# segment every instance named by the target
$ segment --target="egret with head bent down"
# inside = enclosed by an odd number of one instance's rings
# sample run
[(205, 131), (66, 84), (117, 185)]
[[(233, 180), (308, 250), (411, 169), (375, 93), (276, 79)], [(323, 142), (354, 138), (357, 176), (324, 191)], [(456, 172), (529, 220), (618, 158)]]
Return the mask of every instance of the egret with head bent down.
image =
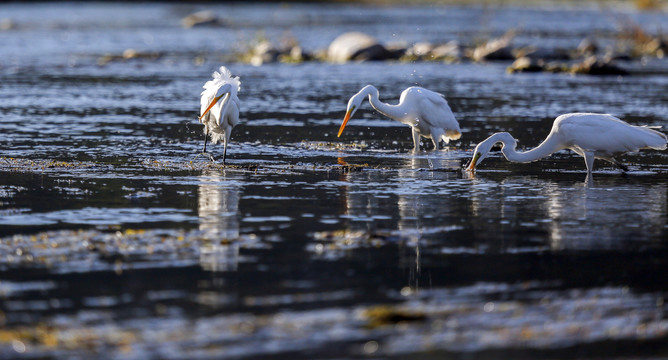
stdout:
[(538, 146), (526, 152), (516, 152), (517, 141), (507, 132), (495, 133), (477, 145), (474, 151), (474, 156), (467, 169), (472, 172), (483, 161), (494, 144), (502, 142), (502, 152), (506, 159), (513, 162), (531, 162), (548, 156), (555, 152), (565, 149), (569, 149), (584, 157), (588, 175), (592, 172), (595, 158), (608, 161), (618, 166), (625, 172), (629, 169), (613, 157), (628, 152), (636, 152), (640, 149), (650, 148), (663, 151), (667, 146), (667, 136), (662, 133), (645, 126), (637, 126), (631, 125), (609, 114), (581, 113), (571, 113), (561, 115), (555, 119), (551, 131), (545, 140)]
[(384, 103), (379, 100), (379, 92), (373, 85), (367, 85), (349, 100), (345, 117), (342, 123), (337, 136), (340, 137), (349, 120), (360, 107), (366, 95), (372, 107), (380, 113), (392, 119), (411, 126), (415, 153), (419, 150), (419, 144), (420, 136), (431, 138), (437, 150), (439, 147), (439, 142), (459, 139), (461, 135), (460, 127), (443, 95), (420, 87), (410, 87), (404, 90), (397, 105), (392, 105)]
[[(240, 81), (238, 77), (233, 77), (230, 71), (226, 67), (221, 66), (218, 72), (212, 73), (213, 79), (207, 82), (203, 85), (204, 90), (201, 94), (201, 115), (198, 120), (204, 125), (204, 142), (203, 153), (206, 154), (207, 137), (210, 133), (213, 144), (222, 140), (224, 144), (223, 164), (225, 164), (227, 146), (230, 138), (232, 129), (240, 123), (239, 114), (240, 103), (237, 94), (240, 89)], [(212, 161), (213, 156), (209, 155)]]

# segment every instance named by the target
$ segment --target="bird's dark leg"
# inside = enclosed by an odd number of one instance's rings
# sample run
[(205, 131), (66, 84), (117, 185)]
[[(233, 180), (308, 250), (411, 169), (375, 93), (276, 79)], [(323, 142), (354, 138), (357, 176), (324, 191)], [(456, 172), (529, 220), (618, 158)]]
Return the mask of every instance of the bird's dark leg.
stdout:
[(624, 172), (628, 172), (629, 170), (629, 168), (625, 165), (615, 159), (611, 159), (611, 162), (619, 168)]
[(202, 152), (202, 155), (207, 155), (212, 162), (216, 162), (215, 161), (212, 155), (207, 153), (206, 151), (206, 147), (208, 138), (208, 130), (205, 125), (204, 138), (204, 144)]
[(441, 129), (433, 128), (431, 129), (432, 133), (431, 132), (432, 137), (431, 138), (434, 145), (434, 147), (433, 151), (438, 151), (440, 148), (441, 141), (442, 141), (445, 134), (445, 133), (446, 132)]
[(436, 140), (433, 138), (432, 137), (432, 141), (434, 145), (434, 149), (433, 147), (432, 151), (436, 151), (440, 149), (440, 140)]
[(204, 139), (204, 144), (203, 148), (202, 153), (206, 153), (206, 148), (208, 137), (208, 131), (207, 133), (206, 128), (205, 126)]
[(223, 165), (225, 165), (226, 156), (227, 148), (231, 135), (231, 128), (226, 128), (224, 134), (224, 148), (223, 161)]

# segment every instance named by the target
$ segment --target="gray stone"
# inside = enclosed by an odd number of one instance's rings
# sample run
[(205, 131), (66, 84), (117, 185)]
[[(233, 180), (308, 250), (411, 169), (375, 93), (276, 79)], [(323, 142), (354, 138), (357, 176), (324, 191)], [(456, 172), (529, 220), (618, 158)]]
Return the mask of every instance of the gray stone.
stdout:
[(333, 62), (342, 63), (353, 60), (367, 61), (370, 60), (387, 60), (395, 56), (374, 38), (366, 34), (359, 32), (348, 32), (337, 37), (329, 46), (327, 52), (327, 59)]

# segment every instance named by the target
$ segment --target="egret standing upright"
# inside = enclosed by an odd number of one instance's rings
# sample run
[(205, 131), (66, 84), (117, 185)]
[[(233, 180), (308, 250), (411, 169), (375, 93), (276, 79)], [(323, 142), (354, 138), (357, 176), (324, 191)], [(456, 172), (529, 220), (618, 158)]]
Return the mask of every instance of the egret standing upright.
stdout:
[(507, 160), (514, 162), (531, 162), (548, 156), (560, 150), (569, 149), (584, 157), (588, 175), (592, 172), (595, 158), (606, 160), (616, 165), (626, 172), (628, 168), (616, 160), (614, 156), (628, 152), (635, 152), (641, 149), (650, 148), (658, 150), (665, 150), (667, 146), (667, 136), (662, 133), (645, 126), (637, 126), (631, 125), (609, 114), (581, 113), (571, 113), (561, 115), (555, 119), (550, 133), (540, 145), (526, 152), (516, 152), (517, 141), (507, 132), (495, 133), (477, 145), (474, 151), (474, 156), (467, 169), (472, 172), (485, 158), (493, 145), (499, 142), (503, 144), (501, 151)]
[(411, 126), (414, 146), (413, 152), (419, 151), (420, 136), (431, 138), (436, 150), (439, 148), (439, 143), (442, 139), (446, 144), (451, 140), (455, 140), (461, 137), (460, 127), (443, 95), (420, 87), (410, 87), (402, 91), (398, 105), (392, 105), (384, 103), (379, 100), (379, 92), (373, 85), (367, 85), (349, 100), (345, 117), (341, 125), (337, 136), (340, 137), (346, 125), (351, 117), (360, 107), (366, 95), (372, 107), (380, 113), (392, 119)]
[[(227, 147), (231, 134), (232, 129), (240, 123), (239, 114), (240, 102), (237, 96), (241, 83), (238, 77), (232, 77), (231, 73), (225, 66), (221, 66), (219, 71), (212, 73), (213, 79), (206, 82), (203, 86), (204, 90), (201, 94), (201, 115), (199, 120), (204, 126), (204, 142), (203, 153), (206, 154), (207, 138), (210, 133), (212, 143), (217, 143), (222, 140), (224, 144), (223, 164), (225, 164)], [(209, 155), (210, 158), (213, 162), (213, 157)]]

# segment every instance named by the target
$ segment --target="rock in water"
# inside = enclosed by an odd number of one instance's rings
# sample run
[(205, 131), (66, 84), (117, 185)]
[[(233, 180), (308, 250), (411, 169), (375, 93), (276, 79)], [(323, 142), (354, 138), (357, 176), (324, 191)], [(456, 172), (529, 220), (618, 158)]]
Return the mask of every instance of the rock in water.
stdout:
[(393, 54), (389, 51), (374, 38), (366, 34), (358, 32), (349, 32), (341, 35), (332, 42), (328, 48), (327, 55), (328, 60), (333, 62), (342, 63), (353, 60), (384, 60), (393, 58)]
[(534, 60), (528, 57), (520, 57), (511, 64), (507, 69), (507, 73), (526, 72), (539, 72), (544, 71), (544, 67), (541, 60)]
[(499, 38), (491, 40), (486, 43), (475, 48), (470, 55), (473, 60), (477, 62), (488, 60), (514, 60), (512, 53), (511, 43), (514, 37), (514, 32), (510, 31)]
[(598, 59), (596, 56), (590, 56), (580, 63), (574, 65), (570, 68), (571, 73), (579, 74), (596, 75), (629, 75), (629, 72), (611, 63), (610, 61)]
[(198, 26), (210, 26), (221, 25), (221, 22), (212, 11), (200, 11), (195, 13), (194, 13), (187, 16), (182, 19), (181, 22), (182, 27), (186, 28), (190, 28)]

